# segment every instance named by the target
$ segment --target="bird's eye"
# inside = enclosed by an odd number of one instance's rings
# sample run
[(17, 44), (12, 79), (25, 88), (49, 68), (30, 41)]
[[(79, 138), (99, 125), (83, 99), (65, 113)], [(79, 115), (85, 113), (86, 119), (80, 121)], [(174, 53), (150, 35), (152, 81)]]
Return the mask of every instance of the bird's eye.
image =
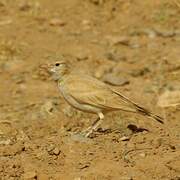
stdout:
[(59, 66), (60, 64), (61, 63), (56, 63), (55, 66)]

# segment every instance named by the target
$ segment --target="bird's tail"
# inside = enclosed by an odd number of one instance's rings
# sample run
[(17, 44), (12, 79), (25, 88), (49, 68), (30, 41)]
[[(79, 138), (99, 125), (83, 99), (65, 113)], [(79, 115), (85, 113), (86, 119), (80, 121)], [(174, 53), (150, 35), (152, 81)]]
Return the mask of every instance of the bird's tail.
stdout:
[(137, 111), (138, 112), (141, 114), (148, 116), (154, 119), (159, 122), (159, 123), (164, 124), (163, 119), (163, 118), (155, 114), (144, 108), (140, 107), (140, 106), (135, 104)]
[(132, 104), (135, 110), (135, 112), (137, 112), (143, 115), (148, 116), (154, 119), (159, 122), (159, 123), (164, 124), (163, 119), (163, 118), (157, 115), (156, 115), (145, 108), (144, 108), (140, 106), (136, 103), (130, 100), (130, 99), (116, 91), (113, 92), (115, 93), (121, 97), (125, 101), (131, 104), (131, 106)]

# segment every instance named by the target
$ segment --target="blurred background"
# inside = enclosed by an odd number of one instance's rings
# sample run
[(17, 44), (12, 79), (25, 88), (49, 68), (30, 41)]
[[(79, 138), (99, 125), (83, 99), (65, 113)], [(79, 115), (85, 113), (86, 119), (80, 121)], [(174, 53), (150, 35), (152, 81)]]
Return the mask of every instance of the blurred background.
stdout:
[[(37, 179), (43, 180), (66, 179), (81, 180), (88, 179), (107, 180), (160, 179), (180, 179), (180, 128), (179, 121), (180, 113), (179, 109), (180, 99), (180, 0), (145, 0), (54, 0), (0, 0), (0, 128), (0, 176), (2, 180)], [(96, 117), (93, 115), (80, 112), (70, 107), (61, 97), (56, 84), (45, 70), (39, 67), (44, 64), (54, 62), (62, 59), (71, 63), (78, 72), (87, 73), (111, 85), (128, 97), (165, 118), (165, 125), (161, 125), (150, 119), (138, 115), (121, 112), (111, 113), (106, 117), (104, 122), (98, 131), (89, 139), (82, 139), (76, 135), (88, 127)]]

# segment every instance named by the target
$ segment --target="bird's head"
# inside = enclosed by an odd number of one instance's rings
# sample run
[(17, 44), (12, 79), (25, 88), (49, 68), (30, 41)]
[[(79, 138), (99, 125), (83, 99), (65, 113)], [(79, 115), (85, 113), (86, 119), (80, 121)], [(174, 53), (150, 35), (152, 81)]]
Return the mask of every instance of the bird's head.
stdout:
[(49, 72), (51, 73), (54, 80), (58, 80), (62, 78), (67, 74), (68, 74), (69, 70), (67, 63), (63, 61), (58, 61), (60, 62), (55, 62), (55, 63), (50, 65)]

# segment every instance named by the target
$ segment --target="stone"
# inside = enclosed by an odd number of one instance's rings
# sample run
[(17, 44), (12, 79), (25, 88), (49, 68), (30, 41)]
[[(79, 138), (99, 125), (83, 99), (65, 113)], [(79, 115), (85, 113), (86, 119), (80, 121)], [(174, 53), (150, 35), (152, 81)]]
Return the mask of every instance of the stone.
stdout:
[(24, 175), (24, 179), (26, 180), (30, 180), (36, 178), (37, 178), (37, 173), (34, 171), (28, 171), (30, 172), (25, 172)]
[(156, 33), (158, 35), (165, 38), (174, 37), (176, 35), (174, 30), (173, 29), (169, 29), (169, 30), (158, 27), (157, 29), (157, 26), (154, 30)]
[(127, 57), (125, 55), (118, 53), (114, 50), (108, 52), (106, 52), (104, 56), (109, 60), (116, 62), (122, 61), (126, 61), (127, 59)]
[(56, 146), (53, 151), (54, 156), (55, 155), (59, 155), (61, 151), (60, 151)]
[(120, 77), (112, 73), (107, 73), (109, 74), (105, 74), (103, 77), (103, 81), (106, 83), (110, 84), (111, 85), (118, 86), (122, 86), (128, 84), (129, 84), (129, 80), (124, 77)]
[(120, 141), (129, 141), (130, 139), (130, 137), (126, 136), (124, 136), (120, 138)]
[(159, 96), (157, 104), (158, 106), (163, 108), (168, 107), (176, 107), (180, 105), (180, 90), (168, 91), (170, 90), (166, 91), (161, 95)]
[(66, 22), (61, 20), (57, 18), (54, 18), (49, 21), (49, 25), (54, 26), (65, 26), (66, 24)]
[(107, 39), (109, 43), (111, 46), (114, 45), (121, 45), (119, 44), (129, 46), (130, 40), (128, 37), (124, 36), (107, 36)]
[(139, 156), (143, 158), (147, 156), (146, 155), (145, 153), (140, 153)]

